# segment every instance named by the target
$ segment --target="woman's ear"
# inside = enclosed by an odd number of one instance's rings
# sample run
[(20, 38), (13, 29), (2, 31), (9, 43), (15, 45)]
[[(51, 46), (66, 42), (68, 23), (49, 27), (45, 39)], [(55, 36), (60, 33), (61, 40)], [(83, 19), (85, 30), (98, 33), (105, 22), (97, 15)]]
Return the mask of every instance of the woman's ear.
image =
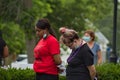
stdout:
[(94, 38), (90, 36), (91, 42), (93, 39)]

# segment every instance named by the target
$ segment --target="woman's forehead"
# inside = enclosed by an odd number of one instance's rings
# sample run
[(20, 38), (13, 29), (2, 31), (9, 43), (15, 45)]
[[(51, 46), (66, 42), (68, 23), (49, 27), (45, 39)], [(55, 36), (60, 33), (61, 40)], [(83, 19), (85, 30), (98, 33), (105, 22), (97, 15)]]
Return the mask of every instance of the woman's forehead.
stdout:
[(63, 42), (66, 43), (70, 43), (71, 42), (70, 39), (66, 38), (63, 38)]
[(88, 33), (83, 34), (86, 36), (90, 36), (90, 34)]

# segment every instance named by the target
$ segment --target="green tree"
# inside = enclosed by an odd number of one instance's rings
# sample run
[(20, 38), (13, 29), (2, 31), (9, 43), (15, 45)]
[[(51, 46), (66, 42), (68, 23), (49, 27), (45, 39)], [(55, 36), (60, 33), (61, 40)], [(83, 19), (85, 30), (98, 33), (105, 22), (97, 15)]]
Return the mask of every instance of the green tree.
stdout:
[(48, 14), (46, 17), (49, 18), (52, 23), (53, 27), (55, 30), (58, 36), (59, 36), (58, 29), (59, 27), (64, 26), (69, 26), (67, 27), (72, 28), (80, 32), (85, 29), (86, 25), (85, 26), (86, 20), (87, 19), (94, 23), (96, 21), (102, 19), (109, 14), (110, 14), (112, 9), (111, 10), (112, 1), (108, 0), (104, 1), (105, 0), (96, 1), (98, 0), (72, 0), (68, 1), (64, 0), (48, 0), (45, 2), (49, 2), (47, 3), (51, 4), (51, 9), (52, 7), (53, 12)]
[[(86, 20), (86, 19), (91, 20), (89, 21), (94, 22), (97, 20), (104, 18), (106, 15), (111, 13), (111, 7), (112, 1), (110, 0), (105, 0), (107, 1), (101, 0), (68, 0), (70, 1), (64, 0), (0, 0), (0, 12), (1, 10), (0, 17), (0, 22), (6, 24), (12, 21), (20, 26), (20, 31), (21, 29), (25, 32), (23, 32), (26, 37), (26, 39), (25, 37), (27, 47), (27, 51), (31, 57), (32, 56), (34, 55), (31, 55), (33, 51), (32, 52), (35, 42), (35, 34), (34, 29), (35, 23), (39, 18), (43, 18), (44, 17), (49, 18), (50, 22), (57, 34), (57, 35), (59, 39), (59, 35), (58, 31), (59, 27), (63, 26), (67, 26), (70, 28), (72, 28), (80, 32), (85, 29), (86, 25), (85, 26)], [(5, 28), (7, 29), (7, 25)], [(12, 29), (13, 31), (15, 30), (13, 29)], [(11, 44), (12, 45), (15, 43)], [(7, 35), (6, 33), (5, 35)], [(12, 31), (11, 32), (12, 34)]]
[(0, 17), (1, 17), (0, 20), (3, 22), (7, 22), (12, 21), (20, 25), (20, 26), (24, 31), (26, 33), (27, 37), (31, 37), (31, 33), (32, 33), (34, 29), (34, 25), (37, 19), (38, 20), (40, 18), (41, 18), (47, 15), (47, 13), (53, 12), (52, 11), (50, 7), (50, 4), (47, 3), (43, 0), (44, 1), (36, 0), (12, 0), (14, 1), (8, 0), (1, 0), (0, 7), (0, 12), (1, 10)]
[[(113, 9), (115, 8), (112, 8), (112, 12), (113, 10), (112, 14), (111, 14), (108, 16), (104, 17), (104, 19), (102, 19), (96, 22), (96, 24), (95, 24), (100, 30), (107, 38), (110, 42), (111, 46), (110, 46), (112, 49), (113, 39), (113, 34), (114, 22), (113, 24), (114, 16), (114, 10)], [(118, 9), (117, 14), (117, 26), (116, 39), (116, 46), (117, 50), (116, 48), (117, 52), (116, 50), (118, 56), (119, 54), (120, 56), (120, 45), (118, 44), (120, 44), (119, 40), (120, 42), (120, 36), (119, 38), (120, 32), (119, 33), (120, 28), (119, 25), (120, 27), (120, 22), (119, 24), (120, 20), (120, 11), (119, 7), (120, 3), (119, 2), (118, 7), (117, 11)], [(113, 5), (112, 4), (112, 6), (113, 6)]]
[[(9, 48), (10, 53), (18, 53), (16, 54), (20, 53), (24, 53), (25, 47), (25, 36), (23, 31), (21, 30), (19, 25), (13, 22), (8, 22), (7, 24), (5, 23), (1, 23), (0, 21), (0, 30), (2, 30), (2, 34), (4, 35), (2, 35), (6, 42)], [(24, 52), (21, 52), (22, 51)]]
[[(11, 43), (12, 40), (13, 42), (14, 37), (11, 37), (10, 39), (6, 39), (9, 37), (5, 37), (5, 39), (8, 43), (9, 45), (9, 42), (11, 46), (10, 47), (10, 53), (14, 52), (19, 53), (17, 52), (23, 51), (27, 49), (27, 54), (28, 52), (30, 56), (34, 56), (32, 55), (31, 55), (33, 51), (32, 52), (35, 42), (32, 41), (36, 41), (34, 39), (35, 32), (34, 31), (35, 22), (38, 21), (36, 20), (43, 17), (47, 15), (47, 13), (52, 12), (52, 11), (49, 4), (47, 3), (43, 0), (44, 1), (36, 0), (12, 0), (14, 1), (8, 0), (1, 0), (0, 7), (0, 12), (1, 10), (0, 17), (0, 22), (3, 23), (2, 26), (5, 25), (3, 30), (3, 28), (0, 28), (5, 32), (7, 31), (8, 33), (7, 33), (3, 34), (6, 36), (9, 35), (10, 32), (12, 34), (10, 35), (13, 35), (17, 37), (17, 39), (21, 39), (24, 43), (25, 42), (23, 46), (17, 46), (17, 47), (15, 46), (19, 44), (17, 43)], [(24, 35), (24, 36), (22, 35), (25, 39), (20, 38), (22, 37), (16, 36), (20, 34), (14, 34), (14, 29), (15, 27), (13, 26), (17, 26), (21, 27), (17, 29), (21, 29), (18, 31), (25, 31), (21, 33), (25, 34)], [(9, 22), (10, 24), (9, 26), (13, 28), (10, 28), (6, 25), (8, 25)], [(10, 29), (10, 31), (9, 33), (8, 30), (6, 29), (9, 29)], [(25, 45), (28, 47), (23, 47)], [(12, 25), (11, 22), (11, 21), (13, 21)], [(20, 44), (22, 45), (22, 41)], [(20, 51), (15, 51), (18, 50)], [(30, 45), (32, 46), (29, 46)]]

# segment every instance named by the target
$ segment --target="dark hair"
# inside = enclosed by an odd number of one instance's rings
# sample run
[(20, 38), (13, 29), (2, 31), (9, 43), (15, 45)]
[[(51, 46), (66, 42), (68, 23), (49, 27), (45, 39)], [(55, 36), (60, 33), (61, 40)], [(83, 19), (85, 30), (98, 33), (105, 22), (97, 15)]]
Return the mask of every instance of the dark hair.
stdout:
[(55, 37), (56, 37), (54, 32), (53, 29), (52, 29), (48, 19), (44, 18), (37, 21), (39, 22), (36, 23), (36, 27), (40, 29), (48, 29), (49, 33)]
[(2, 38), (2, 31), (0, 29), (0, 38)]
[(92, 36), (92, 41), (96, 40), (95, 39), (95, 35), (94, 31), (90, 30), (88, 30), (83, 33), (85, 34), (86, 33), (90, 35), (91, 38)]
[(36, 25), (37, 28), (44, 29), (48, 28), (49, 29), (50, 28), (50, 24), (48, 20), (48, 19), (43, 18), (43, 19), (38, 20), (38, 21)]

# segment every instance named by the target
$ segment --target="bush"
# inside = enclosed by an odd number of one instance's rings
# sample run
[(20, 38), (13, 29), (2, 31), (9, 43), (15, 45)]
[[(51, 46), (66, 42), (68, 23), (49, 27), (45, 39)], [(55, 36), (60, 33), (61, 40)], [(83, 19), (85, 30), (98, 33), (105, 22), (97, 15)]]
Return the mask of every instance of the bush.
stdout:
[(19, 69), (21, 68), (17, 69), (15, 68), (10, 68), (6, 69), (0, 68), (0, 80), (35, 80), (35, 76), (33, 75), (35, 75), (33, 70), (26, 68), (28, 69)]
[(96, 68), (98, 75), (98, 80), (120, 80), (120, 64), (104, 63), (106, 64), (99, 65), (101, 66), (96, 66)]
[[(13, 68), (3, 69), (5, 68), (0, 68), (0, 80), (35, 80), (35, 74), (33, 70), (28, 68), (27, 69), (23, 69), (19, 68), (20, 69)], [(60, 80), (66, 80), (65, 77), (66, 76), (60, 76)]]
[[(35, 80), (35, 74), (33, 70), (31, 69), (27, 69), (29, 68), (25, 69), (21, 69), (11, 68), (6, 69), (0, 68), (0, 80)], [(101, 66), (96, 66), (96, 68), (98, 75), (98, 80), (120, 80), (120, 64), (104, 63), (106, 64), (99, 65)], [(58, 80), (66, 80), (65, 76), (60, 76), (60, 79)]]
[(0, 80), (11, 80), (11, 78), (7, 70), (5, 69), (0, 68)]

